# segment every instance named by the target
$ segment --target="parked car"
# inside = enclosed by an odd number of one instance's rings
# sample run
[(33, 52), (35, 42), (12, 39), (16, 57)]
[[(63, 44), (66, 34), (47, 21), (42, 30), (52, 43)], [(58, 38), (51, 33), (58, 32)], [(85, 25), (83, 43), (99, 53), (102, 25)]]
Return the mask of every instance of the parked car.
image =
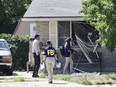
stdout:
[(4, 39), (0, 39), (0, 72), (2, 72), (6, 74), (7, 75), (12, 75), (13, 71), (12, 68), (12, 57), (10, 49), (6, 40)]

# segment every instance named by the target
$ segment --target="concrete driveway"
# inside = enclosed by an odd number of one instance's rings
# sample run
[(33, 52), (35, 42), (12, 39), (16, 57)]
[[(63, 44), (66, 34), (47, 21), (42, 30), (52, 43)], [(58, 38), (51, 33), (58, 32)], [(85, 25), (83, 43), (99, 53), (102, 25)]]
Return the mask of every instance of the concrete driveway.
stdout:
[[(29, 73), (25, 72), (15, 72), (14, 71), (13, 76), (9, 76), (1, 75), (0, 73), (0, 87), (116, 87), (116, 85), (103, 85), (95, 86), (97, 85), (93, 86), (87, 86), (79, 84), (66, 82), (67, 81), (55, 80), (54, 79), (53, 84), (49, 84), (48, 81), (48, 79), (38, 78), (32, 78), (32, 74), (30, 71)], [(24, 77), (24, 78), (29, 80), (27, 81), (21, 82), (17, 82), (9, 81), (6, 79), (18, 78), (19, 77)]]

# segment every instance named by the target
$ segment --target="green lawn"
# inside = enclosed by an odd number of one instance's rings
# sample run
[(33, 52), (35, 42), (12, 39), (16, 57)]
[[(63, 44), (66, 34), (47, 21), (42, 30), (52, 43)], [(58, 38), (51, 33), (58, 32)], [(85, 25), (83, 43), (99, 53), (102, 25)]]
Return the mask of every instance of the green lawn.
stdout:
[[(66, 74), (67, 75), (59, 74), (54, 75), (54, 79), (59, 80), (64, 80), (70, 82), (74, 82), (79, 84), (88, 85), (96, 85), (111, 84), (116, 84), (116, 73), (112, 73), (100, 74), (102, 75), (95, 73), (87, 73), (83, 74), (76, 74), (72, 75)], [(41, 76), (39, 77), (43, 78), (47, 78), (47, 74), (41, 74)]]

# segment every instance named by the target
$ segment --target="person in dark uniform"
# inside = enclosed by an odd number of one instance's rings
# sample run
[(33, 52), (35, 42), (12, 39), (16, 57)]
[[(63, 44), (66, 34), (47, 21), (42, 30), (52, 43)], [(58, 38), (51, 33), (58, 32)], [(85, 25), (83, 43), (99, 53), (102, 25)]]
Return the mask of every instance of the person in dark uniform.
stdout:
[(47, 41), (47, 48), (46, 46), (44, 53), (45, 51), (46, 61), (46, 66), (48, 74), (49, 82), (49, 83), (53, 83), (52, 79), (53, 81), (53, 70), (55, 63), (55, 59), (58, 63), (58, 61), (55, 48), (53, 46), (52, 48), (52, 43), (49, 41)]
[(72, 38), (67, 38), (65, 43), (64, 46), (64, 51), (65, 63), (64, 67), (63, 74), (65, 74), (69, 64), (70, 64), (70, 73), (72, 73), (73, 65), (73, 61), (71, 55), (71, 50), (72, 50), (70, 45), (71, 39)]

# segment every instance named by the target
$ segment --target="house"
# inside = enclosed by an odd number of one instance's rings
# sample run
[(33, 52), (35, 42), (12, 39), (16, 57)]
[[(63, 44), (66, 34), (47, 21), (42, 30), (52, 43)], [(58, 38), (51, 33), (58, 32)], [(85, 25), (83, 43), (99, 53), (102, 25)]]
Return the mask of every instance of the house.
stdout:
[[(95, 58), (93, 59), (98, 62), (94, 63), (94, 61), (92, 64), (90, 63), (92, 59), (88, 57), (87, 53), (82, 57), (81, 53), (84, 54), (85, 51), (80, 52), (83, 49), (84, 50), (83, 45), (81, 50), (80, 45), (74, 41), (77, 40), (76, 35), (80, 38), (87, 43), (91, 43), (90, 42), (87, 37), (87, 36), (90, 32), (93, 35), (91, 39), (93, 42), (94, 43), (96, 39), (96, 34), (97, 36), (95, 29), (86, 22), (83, 19), (84, 14), (82, 13), (80, 13), (82, 6), (82, 0), (60, 0), (62, 1), (56, 0), (33, 0), (28, 9), (21, 20), (17, 26), (15, 31), (14, 34), (19, 35), (26, 35), (26, 34), (30, 35), (30, 38), (33, 39), (35, 34), (40, 34), (41, 38), (41, 40), (45, 46), (47, 40), (50, 40), (53, 44), (53, 45), (57, 50), (59, 47), (59, 46), (63, 45), (64, 42), (67, 37), (69, 37), (73, 38), (72, 47), (78, 52), (74, 57), (75, 65), (76, 63), (76, 66), (78, 61), (79, 63), (77, 67), (82, 70), (89, 71), (116, 71), (116, 54), (115, 50), (114, 53), (109, 53), (107, 49), (103, 48), (98, 48), (99, 53), (103, 55), (98, 59)], [(82, 58), (82, 59), (78, 59), (80, 58)], [(31, 49), (31, 44), (30, 47)], [(94, 57), (96, 57), (95, 55)], [(30, 51), (31, 53), (31, 50)]]

